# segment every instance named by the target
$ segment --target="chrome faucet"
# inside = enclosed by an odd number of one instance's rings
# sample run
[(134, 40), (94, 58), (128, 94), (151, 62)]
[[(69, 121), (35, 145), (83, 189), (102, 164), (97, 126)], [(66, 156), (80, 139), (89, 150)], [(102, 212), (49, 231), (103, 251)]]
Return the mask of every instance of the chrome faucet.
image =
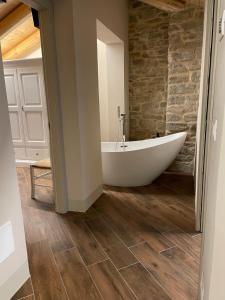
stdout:
[(125, 126), (126, 122), (126, 115), (125, 113), (121, 113), (120, 110), (120, 106), (118, 106), (117, 109), (119, 122), (121, 127), (120, 126), (121, 130), (121, 137), (122, 143), (121, 148), (125, 148), (124, 149), (128, 147), (129, 146), (125, 145), (126, 139), (126, 130)]

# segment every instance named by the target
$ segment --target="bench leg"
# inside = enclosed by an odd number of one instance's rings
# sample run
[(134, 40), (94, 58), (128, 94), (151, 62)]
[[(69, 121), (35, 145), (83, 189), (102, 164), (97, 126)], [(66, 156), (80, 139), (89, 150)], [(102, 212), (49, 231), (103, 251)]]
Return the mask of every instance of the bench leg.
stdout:
[(34, 169), (32, 165), (30, 167), (30, 171), (31, 185), (31, 198), (34, 199), (35, 199), (35, 184), (34, 173)]

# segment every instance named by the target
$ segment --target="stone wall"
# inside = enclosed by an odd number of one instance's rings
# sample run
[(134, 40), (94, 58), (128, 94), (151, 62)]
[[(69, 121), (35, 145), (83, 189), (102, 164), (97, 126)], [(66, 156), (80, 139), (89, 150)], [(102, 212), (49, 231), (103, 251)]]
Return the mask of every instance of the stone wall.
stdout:
[(130, 20), (129, 24), (130, 56), (130, 139), (134, 140), (154, 137), (158, 132), (160, 135), (169, 134), (181, 131), (188, 131), (188, 136), (185, 145), (177, 159), (170, 169), (175, 171), (192, 172), (193, 168), (195, 152), (196, 130), (197, 114), (199, 95), (202, 44), (203, 30), (203, 9), (190, 7), (181, 12), (168, 14), (152, 7), (144, 4), (136, 0), (130, 0)]
[(188, 172), (192, 172), (193, 168), (195, 152), (196, 132), (197, 115), (199, 95), (201, 64), (203, 29), (203, 9), (190, 7), (184, 11), (177, 13), (170, 14), (169, 27), (168, 71), (168, 97), (167, 104), (166, 127), (166, 133), (168, 134), (181, 131), (188, 131), (188, 136), (185, 145), (180, 154), (171, 168), (172, 170)]
[(130, 1), (129, 37), (130, 59), (129, 81), (130, 97), (130, 139), (135, 140), (149, 138), (157, 135), (157, 131), (161, 135), (165, 135), (166, 123), (166, 112), (167, 98), (168, 76), (168, 14), (162, 11), (136, 0)]

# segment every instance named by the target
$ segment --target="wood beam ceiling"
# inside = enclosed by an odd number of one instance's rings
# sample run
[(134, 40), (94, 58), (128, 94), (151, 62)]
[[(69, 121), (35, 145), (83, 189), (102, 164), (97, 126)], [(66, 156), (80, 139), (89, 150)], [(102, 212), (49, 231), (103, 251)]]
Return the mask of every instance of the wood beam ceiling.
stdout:
[[(38, 31), (39, 30), (34, 27), (33, 22), (32, 15), (30, 14), (27, 18), (18, 24), (15, 29), (9, 32), (9, 34), (7, 34), (1, 42), (2, 53), (4, 58), (5, 58), (6, 53), (7, 53), (11, 50), (16, 47), (18, 48), (18, 44), (19, 45), (27, 40), (26, 39), (32, 35), (34, 33)], [(31, 49), (33, 48), (32, 44), (31, 46), (30, 45)]]
[(170, 12), (176, 12), (185, 8), (186, 2), (186, 0), (140, 0), (143, 2), (150, 5), (162, 10)]
[(17, 8), (12, 11), (11, 13), (1, 20), (0, 25), (0, 38), (2, 39), (11, 31), (28, 17), (29, 17), (31, 11), (29, 7), (23, 4), (20, 4)]
[(0, 20), (1, 20), (9, 14), (17, 7), (22, 3), (18, 0), (7, 0), (7, 3), (4, 3), (0, 4)]
[(10, 50), (7, 52), (3, 53), (3, 60), (18, 59), (30, 54), (31, 53), (36, 50), (40, 47), (40, 33), (38, 29), (35, 29), (34, 33), (33, 33), (24, 40), (15, 46)]
[(169, 12), (177, 12), (181, 10), (185, 9), (186, 6), (191, 4), (197, 6), (204, 6), (204, 0), (140, 0), (140, 1), (155, 7), (162, 10)]
[[(38, 29), (34, 27), (33, 20), (30, 8), (23, 4), (18, 5), (0, 21), (0, 34), (2, 53), (4, 60), (13, 59), (17, 59), (22, 58), (39, 48), (41, 46), (40, 37), (40, 33)], [(7, 9), (8, 1), (5, 7), (3, 3), (2, 8)], [(14, 0), (14, 4), (16, 4), (15, 0)]]

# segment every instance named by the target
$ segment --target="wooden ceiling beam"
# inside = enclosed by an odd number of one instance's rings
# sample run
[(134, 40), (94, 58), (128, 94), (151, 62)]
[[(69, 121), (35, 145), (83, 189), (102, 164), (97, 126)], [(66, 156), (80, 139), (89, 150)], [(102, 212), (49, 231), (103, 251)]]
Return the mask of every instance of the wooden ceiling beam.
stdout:
[(41, 44), (40, 37), (40, 31), (37, 29), (36, 28), (34, 33), (33, 33), (24, 40), (10, 50), (4, 53), (3, 54), (3, 60), (18, 59), (22, 58), (27, 55), (28, 55), (39, 48)]
[(29, 17), (31, 11), (29, 7), (23, 4), (21, 4), (7, 16), (1, 20), (0, 25), (0, 38), (3, 39), (6, 35), (22, 22), (28, 17)]
[(205, 3), (205, 0), (140, 0), (140, 1), (155, 7), (162, 10), (169, 12), (177, 12), (183, 10), (188, 5), (192, 5), (202, 7), (204, 7)]
[(188, 0), (188, 2), (186, 3), (194, 5), (195, 6), (204, 7), (205, 5), (205, 0)]
[(186, 4), (187, 1), (185, 0), (140, 0), (140, 1), (155, 7), (162, 10), (169, 12), (176, 12), (181, 10), (185, 8)]

